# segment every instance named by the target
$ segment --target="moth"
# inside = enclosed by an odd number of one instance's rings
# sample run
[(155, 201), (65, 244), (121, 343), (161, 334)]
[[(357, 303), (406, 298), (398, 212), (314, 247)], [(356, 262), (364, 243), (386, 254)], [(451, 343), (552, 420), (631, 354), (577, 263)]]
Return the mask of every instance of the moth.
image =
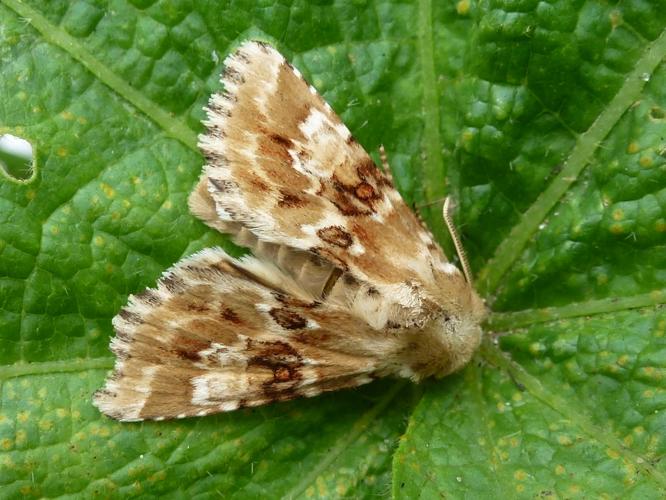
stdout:
[(473, 288), (465, 257), (445, 207), (445, 217), (463, 264), (463, 272), (449, 262), (431, 234), (396, 191), (383, 149), (381, 170), (321, 96), (281, 54), (264, 42), (248, 41), (227, 58), (221, 80), (225, 90), (210, 97), (205, 124), (207, 131), (198, 141), (207, 163), (189, 201), (190, 211), (214, 229), (230, 235), (236, 244), (250, 249), (253, 255), (235, 259), (219, 248), (209, 248), (184, 259), (165, 272), (155, 287), (133, 296), (113, 320), (115, 334), (110, 347), (117, 357), (114, 371), (94, 397), (94, 403), (104, 414), (122, 421), (156, 420), (200, 416), (358, 386), (388, 375), (416, 380), (453, 373), (469, 361), (480, 341), (485, 305)]

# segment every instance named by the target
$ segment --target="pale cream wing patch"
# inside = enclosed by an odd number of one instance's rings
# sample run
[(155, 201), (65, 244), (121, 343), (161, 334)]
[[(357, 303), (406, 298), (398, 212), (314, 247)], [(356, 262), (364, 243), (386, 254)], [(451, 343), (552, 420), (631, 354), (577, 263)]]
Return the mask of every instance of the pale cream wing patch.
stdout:
[(208, 249), (181, 261), (164, 274), (157, 287), (131, 297), (129, 303), (113, 320), (116, 335), (110, 347), (117, 356), (116, 367), (103, 389), (95, 394), (94, 403), (105, 414), (123, 421), (180, 418), (234, 410), (238, 408), (315, 395), (328, 391), (361, 385), (390, 372), (385, 360), (394, 359), (401, 345), (394, 333), (374, 329), (347, 310), (330, 304), (318, 302), (296, 282), (271, 264), (252, 257), (235, 260), (219, 249)]
[(363, 283), (369, 283), (381, 292), (385, 299), (413, 312), (394, 315), (395, 319), (407, 316), (404, 324), (424, 317), (425, 301), (437, 291), (437, 276), (460, 274), (456, 267), (447, 262), (440, 249), (401, 198), (388, 176), (380, 170), (325, 101), (280, 54), (268, 45), (249, 41), (227, 58), (223, 80), (225, 91), (212, 97), (208, 107), (207, 134), (200, 137), (200, 146), (208, 161), (203, 177), (222, 224), (241, 224), (261, 240), (317, 254)]

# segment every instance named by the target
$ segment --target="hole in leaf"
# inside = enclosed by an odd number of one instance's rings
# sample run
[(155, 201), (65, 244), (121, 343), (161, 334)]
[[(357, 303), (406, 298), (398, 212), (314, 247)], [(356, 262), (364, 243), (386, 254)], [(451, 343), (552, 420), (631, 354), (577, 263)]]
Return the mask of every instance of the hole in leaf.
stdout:
[(0, 167), (10, 179), (21, 182), (27, 182), (32, 179), (34, 172), (34, 157), (32, 144), (28, 141), (22, 138), (9, 134), (0, 135)]
[(649, 114), (651, 119), (660, 121), (665, 119), (666, 117), (666, 112), (661, 108), (657, 106), (653, 106), (650, 110)]

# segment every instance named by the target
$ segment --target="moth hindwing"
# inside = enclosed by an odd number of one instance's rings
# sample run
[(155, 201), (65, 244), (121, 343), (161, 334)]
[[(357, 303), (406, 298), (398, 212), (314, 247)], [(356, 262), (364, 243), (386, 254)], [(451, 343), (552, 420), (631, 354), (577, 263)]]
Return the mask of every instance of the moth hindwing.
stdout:
[(93, 400), (103, 413), (123, 421), (198, 416), (362, 385), (379, 376), (402, 376), (418, 381), (430, 375), (443, 376), (465, 365), (479, 344), (484, 305), (460, 271), (452, 265), (394, 188), (389, 172), (381, 171), (327, 103), (286, 59), (267, 43), (249, 41), (226, 58), (222, 92), (212, 95), (207, 109), (206, 132), (199, 140), (207, 163), (189, 201), (191, 211), (211, 227), (231, 235), (235, 243), (249, 248), (254, 255), (236, 260), (217, 247), (186, 258), (164, 273), (156, 287), (133, 296), (113, 321), (116, 334), (110, 346), (117, 357), (115, 369)]

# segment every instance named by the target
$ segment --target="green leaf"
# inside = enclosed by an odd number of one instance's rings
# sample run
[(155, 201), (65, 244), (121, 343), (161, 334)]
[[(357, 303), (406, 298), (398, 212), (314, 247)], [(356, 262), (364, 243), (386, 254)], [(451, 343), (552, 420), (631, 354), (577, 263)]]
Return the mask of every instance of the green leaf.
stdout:
[[(618, 4), (524, 3), (487, 2), (444, 6), (434, 27), (446, 39), (462, 38), (463, 64), (443, 95), (448, 95), (448, 110), (458, 118), (443, 141), (452, 152), (450, 164), (462, 202), (460, 218), (480, 287), (494, 308), (477, 362), (446, 382), (428, 384), (394, 459), (394, 496), (432, 498), (440, 496), (492, 498), (499, 492), (510, 497), (593, 497), (658, 498), (666, 493), (666, 474), (661, 459), (666, 449), (665, 435), (666, 315), (661, 308), (666, 300), (666, 170), (664, 110), (666, 106), (666, 17), (656, 3), (630, 1)], [(463, 5), (469, 6), (467, 31), (462, 36), (453, 21)]]
[[(398, 497), (591, 496), (662, 497), (666, 491), (665, 448), (666, 313), (660, 307), (666, 300), (666, 13), (658, 1), (591, 2), (483, 1), (184, 2), (142, 0), (105, 2), (0, 0), (0, 132), (30, 140), (36, 159), (28, 175), (0, 167), (0, 403), (0, 486), (3, 496), (204, 497), (369, 497), (393, 494)], [(459, 375), (417, 386), (406, 382), (382, 381), (365, 388), (224, 415), (173, 422), (120, 424), (101, 416), (89, 400), (114, 362), (108, 349), (112, 318), (130, 294), (154, 284), (159, 274), (182, 257), (207, 246), (229, 244), (190, 215), (185, 203), (203, 161), (195, 145), (204, 103), (217, 84), (224, 56), (242, 41), (255, 36), (272, 42), (312, 81), (371, 153), (384, 142), (401, 193), (416, 206), (452, 256), (437, 201), (451, 191), (459, 201), (459, 224), (480, 288), (493, 306), (485, 340), (477, 359)]]

